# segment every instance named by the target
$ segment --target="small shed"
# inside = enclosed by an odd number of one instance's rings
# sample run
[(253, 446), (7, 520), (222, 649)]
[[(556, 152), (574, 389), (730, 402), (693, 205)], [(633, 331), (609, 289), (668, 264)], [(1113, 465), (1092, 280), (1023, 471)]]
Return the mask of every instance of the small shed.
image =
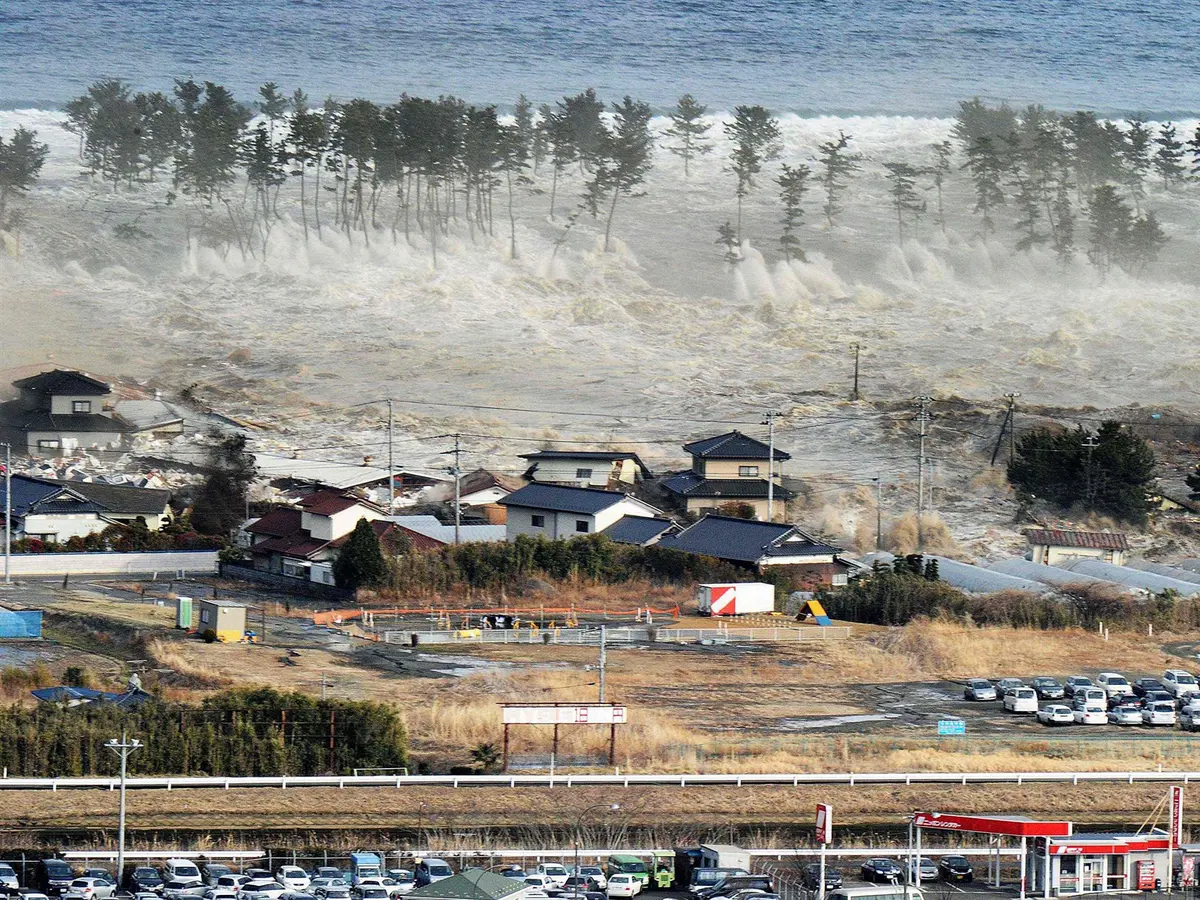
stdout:
[(210, 630), (214, 631), (220, 642), (239, 642), (245, 637), (247, 618), (247, 606), (230, 601), (218, 599), (200, 599), (199, 604), (199, 630), (201, 634)]
[(522, 881), (505, 877), (496, 873), (476, 868), (468, 868), (455, 875), (415, 889), (408, 895), (415, 900), (504, 900), (504, 898), (522, 896), (529, 886)]

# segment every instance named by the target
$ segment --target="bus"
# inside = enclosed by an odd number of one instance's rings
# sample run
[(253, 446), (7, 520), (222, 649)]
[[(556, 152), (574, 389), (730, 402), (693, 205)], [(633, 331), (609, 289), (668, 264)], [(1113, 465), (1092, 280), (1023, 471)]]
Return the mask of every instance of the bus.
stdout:
[(649, 887), (650, 875), (646, 862), (638, 857), (630, 855), (614, 855), (608, 858), (606, 869), (606, 876), (610, 878), (616, 874), (627, 874), (632, 875), (640, 880), (644, 888)]

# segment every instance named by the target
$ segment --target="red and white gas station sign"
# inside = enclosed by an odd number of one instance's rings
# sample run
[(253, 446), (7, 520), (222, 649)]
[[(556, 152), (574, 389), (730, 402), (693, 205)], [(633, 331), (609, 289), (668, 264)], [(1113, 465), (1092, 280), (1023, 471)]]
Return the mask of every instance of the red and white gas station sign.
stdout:
[(828, 804), (817, 804), (816, 811), (816, 842), (820, 844), (828, 844), (832, 843), (832, 807)]
[(919, 813), (914, 814), (913, 824), (921, 828), (1023, 837), (1059, 837), (1071, 835), (1071, 824), (1067, 822), (1033, 820), (1019, 817), (994, 817), (941, 813)]
[(1170, 834), (1174, 846), (1180, 846), (1183, 842), (1183, 786), (1176, 785), (1171, 788)]

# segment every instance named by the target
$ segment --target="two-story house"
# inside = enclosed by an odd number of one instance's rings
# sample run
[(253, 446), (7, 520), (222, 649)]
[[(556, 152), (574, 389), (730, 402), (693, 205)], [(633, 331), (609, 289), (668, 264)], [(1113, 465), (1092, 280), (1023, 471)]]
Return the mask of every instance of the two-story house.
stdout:
[[(541, 536), (552, 540), (572, 538), (617, 529), (616, 534), (623, 534), (629, 519), (652, 520), (651, 530), (661, 534), (673, 528), (673, 523), (661, 511), (639, 499), (619, 492), (588, 488), (533, 483), (510, 494), (498, 502), (507, 508), (506, 536), (509, 541), (515, 540), (518, 535)], [(637, 544), (653, 542), (654, 536), (639, 530)]]
[[(689, 513), (704, 514), (717, 512), (728, 504), (745, 504), (753, 508), (755, 520), (767, 521), (769, 494), (773, 494), (775, 519), (783, 518), (786, 501), (794, 497), (793, 493), (782, 487), (781, 464), (792, 457), (777, 447), (774, 451), (774, 465), (771, 464), (771, 448), (765, 443), (735, 430), (728, 433), (685, 444), (682, 448), (693, 457), (691, 470), (673, 475), (661, 482), (661, 486)], [(773, 491), (768, 488), (768, 476), (773, 481)]]
[(24, 447), (29, 455), (57, 456), (83, 449), (122, 449), (134, 428), (115, 412), (112, 386), (77, 370), (53, 370), (13, 382), (20, 394), (16, 399), (0, 405), (0, 440), (11, 443), (16, 448)]
[(619, 451), (540, 450), (520, 456), (531, 464), (525, 474), (526, 479), (538, 483), (560, 484), (579, 487), (616, 488), (623, 484), (634, 485), (649, 477), (650, 472), (635, 452)]

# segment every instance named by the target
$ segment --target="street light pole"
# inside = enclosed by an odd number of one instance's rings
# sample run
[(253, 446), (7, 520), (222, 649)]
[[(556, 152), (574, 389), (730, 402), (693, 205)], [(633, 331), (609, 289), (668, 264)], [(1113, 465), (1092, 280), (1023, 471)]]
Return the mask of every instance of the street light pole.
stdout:
[(575, 879), (574, 894), (577, 896), (583, 892), (580, 888), (579, 882), (580, 874), (580, 864), (581, 832), (583, 819), (592, 811), (597, 809), (606, 808), (611, 812), (619, 811), (621, 807), (616, 803), (608, 804), (600, 803), (587, 807), (580, 813), (575, 822), (574, 837), (574, 848), (575, 864), (573, 874)]
[(5, 442), (5, 464), (4, 468), (5, 484), (5, 509), (4, 532), (4, 584), (11, 584), (11, 539), (12, 517), (11, 458), (11, 444)]
[(127, 762), (129, 755), (142, 747), (142, 742), (136, 739), (128, 740), (126, 731), (123, 731), (121, 740), (111, 739), (105, 745), (109, 749), (118, 754), (121, 760), (120, 780), (118, 850), (116, 872), (116, 879), (119, 886), (123, 875), (123, 870), (125, 843)]

